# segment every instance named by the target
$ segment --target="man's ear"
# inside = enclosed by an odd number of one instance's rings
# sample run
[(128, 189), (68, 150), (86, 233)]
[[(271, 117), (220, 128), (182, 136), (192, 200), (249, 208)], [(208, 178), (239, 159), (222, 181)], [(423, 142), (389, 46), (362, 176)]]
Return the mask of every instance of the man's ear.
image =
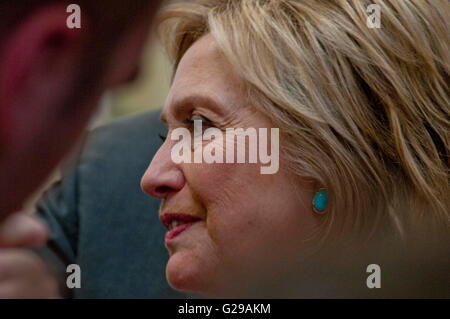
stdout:
[(79, 58), (85, 39), (85, 29), (69, 29), (67, 25), (68, 14), (64, 5), (48, 5), (29, 14), (5, 37), (0, 54), (0, 149), (10, 146), (29, 142), (34, 133), (40, 134), (37, 130), (42, 129), (42, 123), (57, 112), (56, 107), (61, 107), (61, 101), (68, 93), (72, 86), (78, 66)]

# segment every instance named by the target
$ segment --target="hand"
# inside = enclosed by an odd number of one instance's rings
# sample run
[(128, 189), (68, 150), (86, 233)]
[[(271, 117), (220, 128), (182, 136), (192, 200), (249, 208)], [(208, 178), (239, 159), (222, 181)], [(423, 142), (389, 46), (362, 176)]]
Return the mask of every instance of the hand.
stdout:
[(48, 238), (48, 231), (44, 224), (31, 215), (20, 212), (9, 216), (9, 217), (0, 223), (0, 248), (36, 248), (45, 244)]
[(26, 299), (30, 298), (37, 299), (48, 299), (59, 298), (58, 285), (56, 278), (52, 276), (47, 266), (39, 256), (33, 252), (25, 249), (2, 249), (0, 252), (0, 299)]
[(56, 279), (52, 277), (48, 268), (39, 256), (26, 248), (36, 248), (44, 245), (48, 237), (48, 231), (46, 227), (33, 216), (23, 213), (17, 213), (10, 216), (0, 224), (0, 298), (58, 298), (58, 287)]

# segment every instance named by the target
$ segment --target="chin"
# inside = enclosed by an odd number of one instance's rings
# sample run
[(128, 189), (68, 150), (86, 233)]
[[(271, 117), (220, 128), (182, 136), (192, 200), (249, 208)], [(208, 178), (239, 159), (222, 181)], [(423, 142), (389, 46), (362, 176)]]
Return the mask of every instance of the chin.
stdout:
[(211, 281), (205, 270), (205, 265), (201, 266), (199, 261), (185, 253), (177, 252), (169, 258), (166, 268), (166, 277), (168, 282), (171, 287), (179, 291), (192, 293), (206, 295), (211, 285)]

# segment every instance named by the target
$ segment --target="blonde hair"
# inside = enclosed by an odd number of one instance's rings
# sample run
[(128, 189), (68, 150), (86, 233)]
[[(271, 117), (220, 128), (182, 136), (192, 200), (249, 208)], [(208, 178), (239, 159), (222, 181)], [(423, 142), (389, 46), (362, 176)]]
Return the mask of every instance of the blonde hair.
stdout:
[[(447, 20), (450, 15), (449, 1), (434, 0), (396, 1), (370, 0), (365, 1), (333, 0), (204, 0), (173, 5), (167, 8), (160, 17), (160, 37), (175, 67), (189, 47), (207, 32), (212, 35), (236, 72), (249, 86), (249, 98), (253, 106), (270, 117), (284, 135), (283, 148), (294, 173), (301, 177), (313, 179), (328, 190), (330, 195), (330, 206), (323, 218), (325, 230), (320, 233), (327, 234), (334, 228), (341, 233), (348, 227), (355, 233), (367, 235), (384, 228), (385, 222), (396, 225), (399, 231), (424, 222), (439, 226), (448, 227), (450, 216), (449, 156), (450, 134), (450, 28)], [(381, 29), (367, 27), (367, 6), (373, 3), (381, 7)]]

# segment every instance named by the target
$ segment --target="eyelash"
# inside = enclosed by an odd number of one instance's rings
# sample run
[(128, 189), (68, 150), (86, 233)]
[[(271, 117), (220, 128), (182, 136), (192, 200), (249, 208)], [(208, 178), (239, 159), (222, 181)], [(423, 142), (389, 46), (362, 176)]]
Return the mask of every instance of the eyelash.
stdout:
[(164, 135), (160, 133), (158, 133), (159, 138), (163, 141), (161, 142), (165, 142), (167, 138), (167, 135)]
[[(195, 117), (199, 117), (203, 119), (202, 127), (203, 129), (214, 126), (213, 125), (212, 122), (207, 118), (203, 116), (199, 115), (192, 115), (191, 117), (186, 119), (185, 122), (188, 126), (189, 125), (192, 130), (195, 123), (193, 119)], [(165, 142), (167, 138), (167, 135), (164, 135), (160, 133), (158, 133), (158, 137), (160, 138), (162, 142)]]
[(209, 127), (213, 126), (211, 121), (207, 118), (201, 115), (191, 115), (191, 117), (186, 119), (185, 122), (192, 127), (194, 126), (194, 121), (196, 121), (192, 119), (195, 117), (204, 119), (202, 121), (202, 128)]

